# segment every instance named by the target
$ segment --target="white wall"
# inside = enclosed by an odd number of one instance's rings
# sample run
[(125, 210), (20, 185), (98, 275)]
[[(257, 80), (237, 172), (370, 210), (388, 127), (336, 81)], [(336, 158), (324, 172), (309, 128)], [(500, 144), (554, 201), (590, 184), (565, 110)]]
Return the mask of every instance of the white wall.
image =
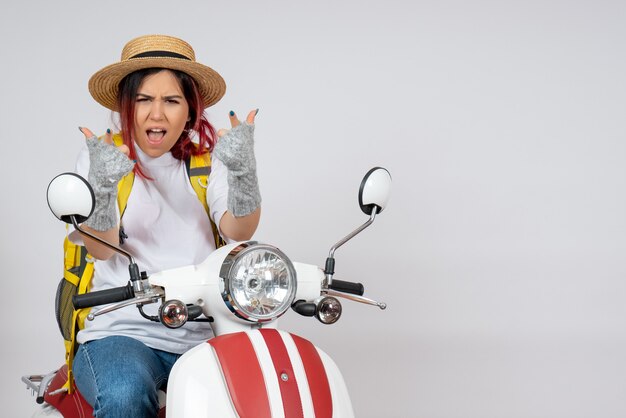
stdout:
[(626, 111), (626, 3), (617, 0), (571, 1), (279, 1), (88, 1), (9, 1), (0, 11), (0, 133), (4, 150), (0, 155), (1, 208), (2, 313), (8, 328), (2, 346), (1, 411), (7, 417), (28, 415), (35, 405), (18, 378), (23, 374), (47, 371), (61, 364), (63, 349), (53, 316), (53, 296), (61, 271), (63, 226), (48, 212), (44, 190), (54, 174), (71, 169), (81, 139), (78, 124), (102, 133), (110, 124), (110, 114), (91, 99), (85, 85), (92, 72), (116, 60), (126, 40), (148, 32), (178, 35), (194, 45), (199, 60), (217, 69), (227, 81), (228, 93), (208, 114), (219, 128), (227, 125), (227, 112), (260, 108), (257, 125), (257, 156), (264, 203), (262, 224), (256, 238), (278, 245), (295, 260), (321, 264), (332, 244), (366, 219), (357, 208), (356, 196), (361, 176), (373, 165), (386, 166), (395, 178), (391, 204), (372, 227), (337, 252), (337, 278), (362, 280), (370, 297), (388, 302), (387, 311), (346, 302), (342, 321), (331, 328), (289, 313), (283, 326), (311, 339), (332, 355), (345, 372), (358, 417), (551, 417), (626, 417), (626, 263), (626, 148), (624, 123)]

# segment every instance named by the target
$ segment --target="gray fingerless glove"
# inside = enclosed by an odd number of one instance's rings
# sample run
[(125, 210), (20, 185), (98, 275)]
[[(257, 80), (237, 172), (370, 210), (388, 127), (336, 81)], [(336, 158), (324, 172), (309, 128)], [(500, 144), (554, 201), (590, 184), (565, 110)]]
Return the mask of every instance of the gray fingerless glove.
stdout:
[(254, 125), (245, 122), (233, 128), (220, 138), (213, 151), (213, 155), (220, 159), (228, 169), (227, 179), (229, 187), (227, 203), (228, 210), (236, 217), (242, 217), (250, 214), (260, 206), (261, 199), (256, 171), (256, 162), (254, 152)]
[(116, 210), (117, 188), (118, 181), (131, 171), (134, 165), (131, 160), (115, 146), (99, 140), (95, 135), (86, 140), (89, 152), (90, 166), (88, 177), (88, 181), (94, 190), (95, 198), (95, 207), (93, 213), (84, 224), (97, 231), (106, 231), (118, 225), (118, 219)]

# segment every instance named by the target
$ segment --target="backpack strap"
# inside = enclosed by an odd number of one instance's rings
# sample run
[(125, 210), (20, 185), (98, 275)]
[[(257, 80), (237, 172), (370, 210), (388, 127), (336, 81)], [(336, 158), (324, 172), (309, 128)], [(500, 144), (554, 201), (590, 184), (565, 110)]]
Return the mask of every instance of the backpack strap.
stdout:
[(211, 171), (211, 161), (210, 154), (207, 152), (200, 155), (191, 155), (185, 162), (186, 169), (191, 185), (195, 192), (200, 202), (203, 206), (209, 217), (215, 241), (216, 249), (227, 244), (220, 234), (217, 226), (211, 217), (210, 210), (206, 199), (208, 184), (208, 178)]
[[(93, 259), (89, 256), (85, 247), (74, 243), (70, 241), (69, 236), (66, 236), (64, 243), (64, 259), (65, 257), (64, 279), (74, 287), (76, 294), (83, 294), (88, 291), (93, 274)], [(64, 386), (67, 390), (69, 394), (74, 391), (72, 365), (77, 346), (76, 343), (76, 335), (79, 329), (84, 328), (84, 321), (90, 310), (90, 308), (71, 310), (71, 321), (69, 324), (68, 336), (64, 334), (64, 341), (66, 353), (65, 361), (68, 366), (68, 378)], [(67, 300), (66, 303), (71, 303), (71, 300)]]
[[(134, 181), (135, 176), (133, 171), (122, 178), (118, 183), (118, 194), (117, 198), (120, 214), (120, 218), (123, 216), (132, 188)], [(123, 137), (119, 134), (113, 134), (113, 141), (116, 146), (119, 146), (123, 144)]]

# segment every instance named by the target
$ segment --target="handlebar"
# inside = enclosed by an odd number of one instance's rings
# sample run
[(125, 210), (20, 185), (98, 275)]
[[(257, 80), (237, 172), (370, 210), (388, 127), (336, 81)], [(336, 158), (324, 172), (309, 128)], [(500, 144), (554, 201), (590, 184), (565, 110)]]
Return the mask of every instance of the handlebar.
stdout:
[(75, 295), (72, 298), (72, 302), (75, 309), (80, 309), (85, 308), (118, 302), (134, 298), (135, 294), (134, 290), (130, 282), (126, 286), (118, 287), (99, 291), (89, 292), (85, 294)]
[(358, 283), (333, 279), (331, 283), (328, 286), (329, 289), (361, 296), (364, 294), (364, 286), (360, 283)]

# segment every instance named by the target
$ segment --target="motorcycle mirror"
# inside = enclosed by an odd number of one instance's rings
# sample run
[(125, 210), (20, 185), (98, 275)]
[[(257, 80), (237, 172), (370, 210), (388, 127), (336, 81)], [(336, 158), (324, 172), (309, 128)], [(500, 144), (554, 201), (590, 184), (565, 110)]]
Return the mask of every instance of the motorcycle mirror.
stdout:
[[(90, 184), (82, 177), (75, 173), (68, 172), (59, 175), (52, 179), (48, 186), (47, 193), (47, 199), (49, 207), (56, 217), (66, 223), (73, 225), (79, 233), (86, 236), (127, 257), (129, 261), (129, 271), (132, 283), (140, 283), (140, 273), (137, 265), (134, 259), (130, 253), (81, 228), (78, 226), (90, 217), (95, 207), (95, 194)], [(136, 292), (142, 290), (142, 284), (132, 286)]]
[(326, 277), (325, 281), (328, 288), (333, 288), (332, 281), (333, 283), (334, 267), (335, 263), (334, 254), (337, 249), (372, 224), (377, 214), (381, 212), (386, 206), (390, 194), (391, 182), (391, 176), (388, 170), (381, 167), (374, 167), (366, 173), (361, 183), (359, 193), (359, 204), (363, 212), (371, 217), (370, 219), (331, 247), (326, 262), (324, 272)]
[(84, 178), (77, 174), (68, 172), (58, 175), (49, 183), (47, 191), (47, 199), (49, 208), (56, 217), (66, 223), (72, 223), (72, 216), (79, 223), (84, 222), (93, 212), (95, 204), (95, 196), (92, 187)]
[(391, 175), (387, 169), (380, 167), (375, 167), (370, 170), (364, 177), (361, 183), (359, 191), (359, 204), (362, 211), (370, 216), (375, 208), (377, 213), (381, 213), (386, 206), (390, 195), (391, 185)]

